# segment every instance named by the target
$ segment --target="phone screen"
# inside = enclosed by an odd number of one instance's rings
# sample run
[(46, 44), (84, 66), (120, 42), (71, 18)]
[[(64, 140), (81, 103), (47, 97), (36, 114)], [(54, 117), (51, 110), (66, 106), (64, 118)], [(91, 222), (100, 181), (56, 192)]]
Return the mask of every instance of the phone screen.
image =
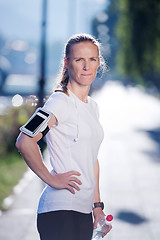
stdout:
[(34, 132), (37, 128), (45, 119), (41, 117), (38, 115), (37, 115), (24, 127), (27, 129), (32, 132)]

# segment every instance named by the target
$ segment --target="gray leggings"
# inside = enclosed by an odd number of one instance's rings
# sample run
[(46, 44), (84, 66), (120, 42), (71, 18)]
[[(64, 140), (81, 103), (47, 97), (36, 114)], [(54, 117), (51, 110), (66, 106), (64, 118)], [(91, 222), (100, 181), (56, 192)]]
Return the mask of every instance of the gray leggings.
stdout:
[(93, 224), (92, 213), (87, 214), (74, 211), (66, 210), (62, 210), (58, 211), (54, 211), (40, 214), (38, 214), (37, 219), (37, 228), (40, 235), (40, 239), (43, 240), (91, 240), (93, 231)]

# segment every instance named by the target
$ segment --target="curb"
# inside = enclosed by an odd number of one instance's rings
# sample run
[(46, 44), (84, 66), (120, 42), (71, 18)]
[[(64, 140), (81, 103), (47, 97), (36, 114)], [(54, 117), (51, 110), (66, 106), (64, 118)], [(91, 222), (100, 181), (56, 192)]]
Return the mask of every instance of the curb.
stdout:
[[(9, 210), (12, 206), (15, 200), (16, 196), (20, 195), (27, 186), (36, 176), (30, 168), (28, 166), (28, 170), (24, 173), (23, 177), (19, 180), (18, 184), (13, 187), (12, 194), (7, 197), (3, 200), (2, 207), (3, 210), (0, 210), (0, 216), (2, 216), (3, 212)], [(43, 158), (45, 163), (48, 163), (46, 164), (48, 168), (49, 170), (50, 168), (49, 163), (49, 159), (48, 152), (46, 149), (43, 154)]]
[[(3, 210), (6, 211), (10, 209), (13, 204), (16, 197), (16, 196), (21, 194), (26, 186), (28, 185), (31, 180), (35, 177), (32, 171), (28, 168), (28, 169), (24, 174), (22, 178), (20, 180), (17, 185), (13, 187), (13, 189), (12, 194), (7, 197), (3, 200), (2, 207)], [(2, 215), (3, 211), (0, 211), (0, 216)]]

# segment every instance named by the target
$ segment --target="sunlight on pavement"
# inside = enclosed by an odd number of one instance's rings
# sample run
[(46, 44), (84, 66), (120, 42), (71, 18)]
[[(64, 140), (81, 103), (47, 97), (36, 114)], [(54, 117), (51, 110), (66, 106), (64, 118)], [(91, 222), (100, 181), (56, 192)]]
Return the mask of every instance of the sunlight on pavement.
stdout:
[(129, 86), (125, 88), (121, 83), (113, 82), (108, 82), (99, 92), (95, 93), (93, 97), (99, 105), (100, 115), (100, 121), (104, 129), (105, 136), (101, 146), (99, 155), (100, 169), (100, 184), (101, 198), (105, 204), (105, 214), (113, 214), (114, 218), (112, 231), (103, 239), (110, 240), (128, 239), (137, 240), (158, 240), (160, 233), (160, 204), (159, 206), (160, 198), (160, 115), (160, 101), (153, 96), (148, 94), (141, 88)]
[(157, 99), (152, 96), (148, 95), (144, 92), (142, 88), (132, 87), (125, 87), (120, 83), (108, 82), (94, 97), (98, 103), (100, 110), (100, 118), (104, 125), (105, 129), (109, 131), (116, 132), (127, 130), (139, 127), (147, 128), (151, 128), (153, 126), (159, 126), (160, 124), (159, 116), (160, 112), (160, 103)]

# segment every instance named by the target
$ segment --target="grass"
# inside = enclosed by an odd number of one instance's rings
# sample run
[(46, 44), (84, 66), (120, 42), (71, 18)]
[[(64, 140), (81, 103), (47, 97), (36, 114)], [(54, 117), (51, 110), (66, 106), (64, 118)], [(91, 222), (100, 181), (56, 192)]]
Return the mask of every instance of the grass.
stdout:
[(10, 153), (6, 156), (0, 158), (0, 209), (2, 209), (2, 207), (3, 199), (10, 195), (12, 192), (13, 187), (17, 184), (22, 177), (25, 171), (27, 170), (27, 166), (22, 158), (19, 153), (15, 151)]

